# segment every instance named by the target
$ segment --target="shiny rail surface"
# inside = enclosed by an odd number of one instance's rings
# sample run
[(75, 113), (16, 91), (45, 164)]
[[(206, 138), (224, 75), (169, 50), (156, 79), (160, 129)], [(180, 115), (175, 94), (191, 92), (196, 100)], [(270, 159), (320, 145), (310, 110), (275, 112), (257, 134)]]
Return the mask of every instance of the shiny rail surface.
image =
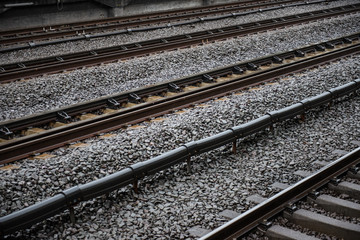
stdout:
[[(8, 140), (0, 144), (0, 164), (7, 163), (68, 144), (70, 142), (88, 138), (103, 132), (114, 130), (130, 124), (136, 123), (180, 109), (197, 103), (202, 102), (266, 81), (276, 78), (283, 75), (328, 62), (346, 56), (358, 53), (360, 50), (359, 33), (353, 35), (279, 54), (243, 63), (237, 64), (165, 83), (161, 83), (155, 86), (100, 99), (90, 102), (73, 106), (59, 110), (15, 120), (0, 123), (2, 136), (6, 137), (11, 135), (11, 131), (21, 130), (29, 126), (33, 127), (35, 123), (42, 123), (53, 121), (62, 116), (74, 116), (82, 112), (102, 108), (111, 105), (118, 107), (125, 106), (130, 102), (133, 106), (118, 109), (83, 121), (74, 122), (50, 129), (42, 132)], [(190, 91), (182, 91), (186, 87), (192, 85), (200, 86), (201, 84), (205, 86), (195, 88)], [(152, 96), (157, 96), (158, 100), (143, 101)], [(174, 92), (168, 96), (166, 92)], [(6, 135), (7, 129), (10, 134)]]
[(90, 66), (108, 62), (112, 62), (133, 57), (146, 55), (151, 53), (187, 47), (225, 39), (237, 36), (241, 36), (249, 34), (311, 21), (331, 17), (358, 12), (360, 9), (360, 4), (351, 5), (324, 10), (311, 12), (249, 23), (204, 31), (158, 39), (151, 40), (112, 47), (99, 49), (71, 54), (64, 55), (10, 64), (0, 66), (0, 82), (4, 83), (25, 78), (28, 78), (45, 74), (60, 72), (66, 70), (70, 70), (86, 66)]

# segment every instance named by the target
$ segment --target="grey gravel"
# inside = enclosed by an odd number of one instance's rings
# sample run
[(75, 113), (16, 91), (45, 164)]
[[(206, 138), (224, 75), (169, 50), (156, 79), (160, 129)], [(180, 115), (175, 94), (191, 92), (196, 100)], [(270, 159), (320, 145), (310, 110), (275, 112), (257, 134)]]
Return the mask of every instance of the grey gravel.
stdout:
[[(336, 149), (351, 151), (355, 146), (349, 142), (360, 139), (359, 123), (360, 119), (360, 96), (334, 104), (330, 109), (320, 109), (309, 112), (304, 123), (292, 120), (276, 125), (274, 131), (261, 133), (241, 141), (238, 154), (232, 155), (228, 146), (193, 158), (192, 173), (187, 173), (185, 164), (181, 164), (154, 176), (147, 177), (140, 182), (141, 193), (137, 194), (133, 193), (129, 186), (112, 193), (107, 197), (100, 197), (81, 204), (76, 208), (77, 221), (75, 225), (70, 224), (68, 214), (64, 213), (30, 229), (17, 234), (28, 239), (105, 239), (111, 238), (132, 239), (192, 239), (187, 230), (195, 226), (207, 229), (214, 229), (228, 220), (218, 214), (227, 209), (241, 213), (251, 207), (245, 200), (249, 195), (258, 194), (267, 198), (275, 192), (270, 186), (273, 182), (294, 183), (301, 179), (293, 174), (296, 170), (316, 169), (312, 163), (316, 160), (333, 160), (339, 157), (332, 152)], [(79, 149), (61, 148), (50, 153), (57, 156), (47, 160), (24, 160), (16, 163), (21, 168), (10, 171), (0, 171), (0, 177), (5, 180), (0, 183), (1, 216), (52, 196), (60, 190), (91, 181), (121, 169), (133, 163), (145, 160), (179, 146), (192, 140), (197, 140), (258, 117), (269, 111), (281, 108), (359, 77), (359, 55), (327, 65), (288, 77), (271, 85), (263, 85), (260, 90), (243, 91), (243, 95), (230, 95), (226, 101), (210, 101), (207, 108), (201, 105), (188, 110), (181, 115), (167, 114), (163, 122), (143, 123), (144, 128), (121, 130), (113, 132), (116, 136), (104, 139), (94, 138), (82, 141), (90, 145)]]
[(46, 76), (23, 82), (15, 82), (8, 84), (0, 85), (0, 91), (4, 94), (0, 94), (0, 121), (11, 119), (88, 100), (106, 95), (112, 94), (138, 87), (197, 73), (237, 62), (293, 49), (307, 45), (339, 37), (359, 31), (360, 27), (360, 14), (336, 18), (329, 20), (311, 23), (245, 37), (188, 49), (184, 49), (174, 52), (168, 52), (149, 57), (130, 60), (126, 62), (120, 62), (73, 71), (68, 73)]
[[(213, 229), (228, 221), (218, 213), (227, 210), (243, 212), (253, 206), (246, 202), (246, 197), (255, 194), (270, 198), (276, 191), (270, 185), (274, 182), (292, 184), (301, 179), (292, 173), (298, 170), (319, 169), (313, 162), (334, 160), (339, 157), (332, 152), (337, 149), (349, 151), (355, 149), (351, 141), (360, 141), (360, 97), (356, 96), (334, 105), (329, 109), (322, 108), (309, 112), (304, 123), (292, 120), (276, 125), (273, 132), (266, 131), (247, 138), (239, 142), (239, 154), (231, 155), (229, 146), (192, 158), (192, 173), (186, 173), (186, 164), (179, 164), (170, 169), (140, 180), (140, 194), (134, 194), (130, 185), (105, 196), (82, 203), (75, 210), (78, 219), (74, 225), (70, 223), (68, 211), (10, 237), (21, 239), (191, 239), (188, 230), (196, 226), (206, 229)], [(275, 81), (273, 85), (261, 85), (260, 90), (242, 91), (242, 95), (230, 95), (226, 101), (209, 101), (207, 106), (196, 106), (181, 114), (167, 114), (163, 122), (147, 122), (140, 124), (143, 128), (114, 131), (115, 136), (103, 139), (96, 137), (83, 141), (88, 146), (81, 148), (60, 148), (51, 152), (55, 157), (44, 160), (24, 160), (14, 163), (20, 168), (9, 171), (0, 171), (0, 217), (52, 196), (62, 190), (106, 176), (139, 161), (143, 161), (180, 146), (184, 143), (206, 137), (261, 116), (266, 113), (289, 105), (360, 77), (360, 56), (357, 55)], [(359, 31), (359, 14), (333, 19), (216, 43), (209, 45), (122, 62), (39, 78), (29, 81), (1, 85), (0, 110), (2, 120), (14, 118), (157, 82), (171, 79), (252, 58), (287, 50)]]
[(213, 28), (219, 28), (232, 25), (258, 21), (281, 16), (285, 16), (335, 7), (358, 3), (358, 0), (345, 0), (341, 1), (335, 1), (327, 3), (313, 4), (307, 6), (293, 7), (286, 8), (273, 11), (268, 11), (235, 18), (229, 18), (221, 20), (193, 24), (177, 27), (161, 29), (153, 31), (135, 33), (123, 35), (123, 34), (109, 37), (93, 39), (89, 41), (86, 40), (59, 44), (58, 45), (41, 47), (34, 49), (28, 49), (7, 53), (0, 55), (0, 64), (30, 60), (35, 58), (39, 58), (81, 51), (92, 50), (96, 48), (108, 47), (133, 42), (135, 42), (164, 37), (199, 31), (206, 30)]

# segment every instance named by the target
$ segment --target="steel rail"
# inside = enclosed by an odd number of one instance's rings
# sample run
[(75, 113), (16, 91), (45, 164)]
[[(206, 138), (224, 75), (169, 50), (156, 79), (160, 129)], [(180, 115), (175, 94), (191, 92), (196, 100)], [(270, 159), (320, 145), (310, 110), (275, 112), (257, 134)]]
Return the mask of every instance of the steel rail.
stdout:
[(284, 210), (290, 204), (298, 201), (317, 189), (325, 185), (332, 179), (342, 174), (355, 165), (360, 163), (360, 148), (358, 148), (330, 164), (324, 167), (314, 174), (304, 179), (292, 186), (284, 190), (267, 200), (218, 228), (199, 239), (202, 240), (234, 239), (236, 239), (246, 233), (258, 226), (265, 220), (270, 218)]
[[(300, 5), (316, 4), (317, 3), (325, 2), (325, 0), (320, 1), (304, 2), (297, 0), (287, 0), (285, 1), (267, 2), (259, 4), (248, 5), (229, 8), (223, 8), (205, 12), (204, 11), (198, 12), (185, 12), (180, 15), (179, 14), (155, 18), (144, 18), (136, 19), (133, 21), (126, 20), (120, 21), (119, 20), (113, 24), (86, 26), (55, 31), (51, 31), (35, 34), (33, 33), (26, 36), (6, 37), (0, 38), (0, 44), (5, 45), (22, 43), (31, 41), (72, 36), (76, 36), (75, 40), (82, 40), (77, 36), (82, 35), (84, 40), (88, 38), (87, 34), (107, 30), (116, 30), (121, 29), (126, 30), (130, 27), (137, 27), (146, 25), (163, 23), (178, 20), (193, 19), (212, 14), (218, 14), (232, 12), (236, 17), (235, 12), (253, 9), (258, 9), (263, 7), (278, 6), (287, 7), (298, 6), (298, 4), (293, 4), (286, 6), (283, 5), (296, 2), (300, 2)], [(26, 45), (27, 48), (37, 46), (32, 42)], [(54, 41), (57, 43), (66, 41), (66, 39), (62, 39), (61, 41)], [(106, 34), (99, 34), (100, 38)], [(126, 34), (126, 31), (122, 32)]]
[(283, 5), (273, 7), (261, 8), (254, 10), (245, 11), (241, 12), (227, 14), (223, 14), (219, 16), (200, 17), (190, 20), (179, 22), (172, 23), (168, 23), (164, 25), (160, 25), (147, 27), (137, 27), (133, 30), (130, 29), (113, 31), (103, 33), (87, 34), (77, 36), (73, 37), (45, 41), (35, 42), (33, 41), (26, 44), (22, 44), (2, 49), (0, 49), (0, 53), (22, 50), (23, 49), (39, 47), (44, 46), (57, 44), (66, 42), (84, 40), (89, 40), (97, 38), (108, 37), (121, 34), (127, 34), (131, 31), (141, 32), (180, 26), (202, 22), (219, 20), (227, 18), (232, 18), (256, 13), (281, 9), (288, 7), (301, 6), (311, 4), (315, 4), (325, 2), (328, 0), (319, 0), (317, 1), (307, 2), (303, 2), (292, 4)]
[(45, 26), (29, 28), (11, 30), (5, 31), (0, 31), (0, 37), (7, 37), (17, 35), (44, 33), (48, 31), (56, 31), (67, 30), (76, 28), (80, 28), (76, 30), (81, 30), (81, 27), (92, 26), (97, 26), (101, 24), (106, 25), (113, 23), (115, 24), (123, 22), (134, 22), (143, 21), (151, 19), (166, 19), (170, 17), (179, 17), (180, 20), (184, 14), (190, 14), (199, 13), (210, 14), (213, 12), (223, 11), (228, 10), (235, 9), (247, 6), (250, 4), (255, 5), (262, 3), (263, 4), (282, 4), (289, 1), (280, 0), (280, 1), (267, 0), (257, 1), (251, 0), (253, 1), (249, 1), (235, 2), (222, 4), (203, 7), (198, 7), (186, 9), (180, 9), (163, 11), (152, 13), (134, 15), (117, 17), (102, 19), (86, 21), (69, 23), (65, 24), (60, 24), (48, 26), (49, 29)]
[(360, 10), (360, 4), (356, 4), (343, 7), (335, 8), (283, 17), (256, 22), (227, 27), (220, 29), (215, 29), (170, 37), (122, 45), (114, 47), (98, 49), (93, 51), (89, 51), (47, 58), (0, 66), (0, 82), (4, 83), (9, 82), (23, 78), (38, 76), (47, 73), (54, 73), (66, 70), (75, 69), (81, 67), (95, 65), (100, 63), (116, 61), (122, 59), (126, 59), (137, 56), (141, 56), (152, 53), (157, 52), (191, 46), (228, 38), (245, 35), (258, 32), (287, 26), (345, 14), (356, 12)]
[(30, 135), (22, 138), (10, 140), (0, 145), (0, 164), (8, 163), (23, 158), (30, 156), (36, 153), (47, 151), (67, 144), (71, 142), (91, 137), (100, 133), (115, 130), (127, 125), (135, 123), (168, 113), (194, 104), (218, 97), (261, 82), (268, 81), (275, 78), (289, 73), (294, 72), (342, 57), (355, 54), (360, 51), (360, 42), (350, 46), (332, 51), (319, 55), (293, 62), (281, 64), (273, 68), (264, 70), (245, 76), (241, 76), (225, 82), (215, 83), (206, 87), (188, 92), (183, 92), (171, 97), (164, 98), (154, 102), (141, 103), (131, 108), (124, 109), (118, 112), (101, 115), (93, 119), (73, 123), (37, 134)]
[[(114, 32), (96, 34), (94, 35), (85, 34), (85, 35), (75, 37), (68, 39), (61, 39), (52, 41), (42, 42), (38, 43), (32, 42), (28, 44), (8, 48), (0, 49), (0, 53), (4, 53), (6, 52), (19, 50), (23, 49), (49, 45), (54, 44), (60, 43), (68, 41), (76, 41), (85, 39), (89, 40), (93, 38), (110, 36), (120, 34), (125, 34), (133, 32), (137, 32), (154, 30), (158, 29), (167, 28), (173, 26), (178, 26), (200, 22), (205, 21), (209, 21), (218, 20), (223, 18), (240, 16), (260, 11), (267, 11), (281, 8), (285, 7), (289, 7), (290, 5), (284, 6), (286, 5), (281, 5), (280, 7), (276, 7), (263, 9), (260, 9), (256, 11), (250, 11), (243, 13), (233, 13), (229, 15), (224, 15), (219, 17), (201, 18), (197, 20), (193, 20), (191, 21), (172, 24), (162, 25), (163, 26), (150, 27), (131, 29), (122, 30)], [(317, 3), (325, 1), (321, 0), (319, 1), (308, 2), (297, 4), (295, 5), (304, 5)], [(249, 25), (245, 23), (244, 27), (248, 27)]]
[(181, 90), (171, 89), (171, 83), (181, 88), (190, 85), (196, 84), (203, 81), (204, 75), (207, 75), (214, 79), (234, 73), (234, 68), (237, 67), (245, 71), (249, 67), (246, 65), (250, 62), (258, 66), (262, 66), (274, 62), (274, 58), (285, 59), (291, 58), (295, 55), (297, 50), (306, 54), (310, 52), (316, 52), (317, 45), (325, 46), (330, 44), (335, 46), (344, 44), (344, 41), (349, 42), (359, 38), (360, 33), (357, 33), (336, 39), (297, 49), (296, 51), (290, 51), (281, 53), (252, 60), (248, 62), (239, 63), (232, 65), (190, 76), (149, 86), (134, 90), (128, 91), (118, 94), (109, 95), (90, 101), (69, 106), (18, 119), (0, 122), (0, 128), (5, 127), (13, 132), (22, 130), (28, 127), (34, 127), (49, 123), (49, 122), (58, 120), (58, 112), (64, 112), (71, 117), (86, 112), (90, 112), (96, 110), (108, 107), (118, 108), (116, 106), (112, 106), (112, 100), (116, 101), (118, 106), (128, 103), (130, 94), (134, 94), (142, 98), (154, 95), (161, 95), (166, 92), (177, 91)]

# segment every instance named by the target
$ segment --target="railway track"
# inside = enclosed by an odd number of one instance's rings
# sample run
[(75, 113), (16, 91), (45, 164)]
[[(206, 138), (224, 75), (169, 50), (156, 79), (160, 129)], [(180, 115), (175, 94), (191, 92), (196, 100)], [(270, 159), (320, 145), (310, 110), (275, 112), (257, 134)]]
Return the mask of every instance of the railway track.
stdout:
[(161, 83), (150, 87), (106, 97), (82, 104), (75, 105), (11, 121), (1, 122), (0, 134), (3, 139), (8, 139), (0, 143), (0, 164), (4, 164), (65, 145), (71, 142), (87, 138), (105, 132), (113, 130), (171, 112), (188, 106), (224, 95), (280, 76), (325, 63), (346, 56), (358, 53), (360, 49), (360, 33), (305, 47), (299, 49), (225, 67), (169, 82)]
[(289, 16), (271, 19), (255, 22), (204, 31), (164, 38), (145, 41), (118, 46), (58, 56), (10, 64), (0, 66), (0, 82), (4, 83), (26, 78), (34, 77), (45, 74), (55, 73), (67, 70), (71, 70), (82, 67), (96, 65), (102, 63), (117, 61), (123, 59), (128, 59), (133, 57), (146, 55), (151, 53), (174, 49), (183, 48), (229, 38), (283, 27), (335, 16), (357, 12), (360, 10), (360, 4), (355, 4), (342, 7), (333, 8), (325, 10), (311, 12)]
[[(75, 220), (74, 206), (81, 202), (89, 200), (111, 192), (133, 183), (134, 191), (138, 192), (138, 180), (146, 176), (154, 175), (159, 172), (183, 161), (187, 161), (188, 170), (191, 171), (190, 158), (215, 149), (228, 144), (233, 143), (233, 151), (236, 152), (236, 142), (237, 140), (261, 131), (269, 127), (275, 122), (279, 122), (291, 119), (300, 114), (304, 114), (307, 110), (316, 108), (329, 103), (335, 99), (344, 99), (345, 96), (355, 92), (359, 89), (360, 79), (335, 88), (316, 96), (305, 99), (297, 103), (279, 110), (270, 112), (259, 118), (227, 130), (210, 137), (187, 143), (175, 149), (143, 162), (139, 162), (105, 177), (80, 185), (69, 188), (43, 201), (10, 214), (6, 216), (0, 217), (0, 236), (6, 236), (22, 229), (27, 228), (45, 219), (56, 215), (68, 209), (70, 213), (70, 219), (74, 224)], [(297, 200), (302, 199), (308, 193), (326, 184), (329, 180), (342, 174), (350, 168), (353, 168), (353, 176), (358, 176), (356, 165), (360, 163), (360, 147), (354, 151), (329, 165), (314, 176), (308, 178), (263, 203), (272, 213), (276, 214), (276, 211), (287, 206), (289, 198)], [(213, 234), (205, 236), (214, 239), (223, 239), (230, 235), (239, 229), (238, 225), (229, 227), (228, 223), (221, 232), (215, 230)], [(258, 224), (258, 220), (256, 217), (268, 219), (269, 215), (264, 215), (264, 211), (259, 207), (251, 211), (256, 213), (255, 216), (250, 217), (245, 220), (246, 224)], [(359, 198), (359, 188), (356, 193)], [(280, 198), (273, 202), (275, 197)], [(242, 215), (233, 220), (233, 222), (242, 216)], [(248, 212), (245, 215), (249, 216)]]
[[(248, 237), (254, 238), (285, 239), (320, 239), (313, 236), (324, 234), (342, 239), (358, 239), (360, 232), (360, 224), (357, 220), (360, 216), (360, 188), (359, 179), (360, 147), (352, 152), (325, 166), (315, 173), (309, 176), (292, 186), (285, 186), (284, 190), (242, 214), (220, 227), (200, 238), (201, 240), (220, 239), (240, 239)], [(300, 231), (301, 229), (308, 229), (312, 232), (310, 236)], [(292, 226), (297, 226), (296, 228), (300, 230), (295, 230), (285, 225)], [(336, 213), (338, 217), (334, 219), (334, 213)]]
[[(219, 5), (215, 6), (173, 11), (139, 15), (135, 16), (111, 18), (110, 19), (67, 24), (41, 28), (21, 29), (17, 30), (0, 32), (0, 45), (4, 46), (23, 43), (28, 43), (21, 48), (30, 47), (34, 47), (39, 45), (33, 42), (36, 40), (51, 40), (49, 39), (76, 37), (72, 39), (63, 39), (55, 43), (93, 38), (89, 34), (107, 31), (122, 30), (127, 30), (122, 32), (118, 32), (118, 34), (127, 33), (128, 27), (134, 27), (147, 26), (152, 24), (169, 23), (172, 21), (176, 21), (174, 26), (181, 25), (180, 20), (186, 20), (198, 18), (197, 21), (203, 21), (206, 19), (198, 19), (204, 16), (211, 15), (221, 15), (217, 17), (211, 17), (212, 21), (227, 17), (233, 17), (242, 15), (241, 12), (248, 14), (259, 11), (249, 11), (261, 8), (270, 8), (270, 10), (275, 10), (274, 6), (279, 6), (279, 8), (320, 3), (325, 1), (320, 1), (302, 2), (298, 0), (283, 0), (281, 1), (259, 1), (261, 2), (250, 1)], [(223, 15), (230, 12), (233, 13), (226, 16)], [(107, 36), (100, 34), (95, 37)], [(267, 9), (261, 9), (262, 12)], [(39, 44), (43, 46), (45, 44)]]

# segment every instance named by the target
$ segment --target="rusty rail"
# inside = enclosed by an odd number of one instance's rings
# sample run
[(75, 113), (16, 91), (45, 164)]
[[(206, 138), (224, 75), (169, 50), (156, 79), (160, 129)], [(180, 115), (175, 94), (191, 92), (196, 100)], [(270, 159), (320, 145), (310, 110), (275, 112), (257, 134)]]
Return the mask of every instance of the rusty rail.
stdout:
[[(211, 11), (185, 12), (181, 14), (170, 15), (168, 14), (162, 17), (151, 18), (147, 16), (134, 19), (130, 21), (129, 19), (119, 20), (115, 22), (112, 20), (103, 25), (95, 24), (92, 26), (81, 26), (76, 27), (72, 26), (65, 29), (54, 29), (40, 33), (34, 34), (34, 32), (24, 36), (24, 32), (20, 37), (18, 34), (13, 37), (6, 37), (0, 38), (0, 44), (5, 45), (15, 44), (18, 46), (2, 49), (0, 52), (11, 51), (55, 44), (72, 41), (85, 40), (96, 38), (128, 33), (128, 28), (135, 27), (137, 31), (148, 31), (158, 29), (197, 23), (207, 21), (213, 21), (226, 18), (231, 18), (255, 13), (281, 9), (287, 7), (292, 7), (327, 2), (327, 0), (305, 2), (297, 0), (288, 0), (284, 1), (273, 1), (257, 4), (247, 5), (243, 6), (243, 3), (237, 3), (237, 5), (242, 4), (239, 7), (223, 8), (216, 9)], [(167, 23), (167, 25), (138, 28), (141, 26), (147, 26), (151, 24), (159, 24), (161, 23)], [(209, 17), (202, 17), (211, 14), (223, 14), (219, 16)], [(189, 19), (193, 19), (193, 20), (182, 22), (178, 22), (181, 20), (186, 20)], [(111, 30), (112, 32), (103, 33), (104, 30)], [(171, 25), (170, 21), (177, 21)], [(224, 13), (232, 12), (230, 14), (224, 15)], [(62, 38), (57, 40), (48, 40), (51, 39), (56, 39), (57, 38)], [(36, 40), (43, 40), (39, 42), (33, 42)], [(20, 43), (27, 43), (22, 45), (19, 46)]]
[(54, 73), (66, 70), (74, 69), (85, 66), (95, 65), (100, 63), (116, 61), (122, 59), (127, 59), (132, 57), (145, 55), (150, 53), (186, 47), (229, 38), (287, 26), (329, 17), (356, 12), (360, 10), (360, 4), (355, 4), (342, 7), (328, 9), (272, 19), (221, 28), (170, 37), (128, 44), (124, 45), (65, 55), (5, 65), (0, 66), (0, 82), (4, 83), (9, 82), (23, 78), (27, 78), (41, 75), (47, 73)]
[[(267, 0), (258, 2), (252, 1), (240, 2), (206, 7), (177, 10), (132, 16), (111, 18), (91, 21), (81, 22), (59, 25), (52, 26), (48, 28), (44, 27), (40, 27), (25, 29), (12, 30), (0, 32), (0, 44), (17, 44), (25, 42), (30, 42), (35, 40), (39, 40), (71, 36), (85, 35), (91, 33), (105, 30), (124, 29), (131, 27), (135, 27), (153, 24), (197, 18), (212, 14), (222, 14), (230, 12), (235, 13), (236, 12), (253, 9), (258, 9), (262, 7), (279, 6), (284, 7), (283, 4), (298, 3), (289, 5), (290, 6), (313, 4), (324, 2), (327, 0), (304, 2), (296, 0), (271, 1)], [(32, 47), (36, 45), (32, 44), (27, 47)]]
[[(70, 142), (90, 137), (100, 133), (118, 129), (124, 126), (142, 121), (152, 117), (159, 116), (190, 105), (230, 93), (240, 89), (290, 73), (294, 72), (345, 56), (358, 53), (360, 50), (360, 43), (355, 43), (341, 49), (337, 49), (318, 55), (287, 63), (277, 64), (272, 68), (255, 72), (246, 76), (240, 76), (228, 81), (215, 83), (203, 88), (188, 92), (182, 92), (174, 96), (164, 98), (154, 102), (141, 103), (131, 108), (127, 108), (117, 112), (109, 114), (105, 114), (93, 119), (71, 123), (61, 127), (51, 129), (42, 133), (27, 136), (22, 138), (10, 140), (0, 145), (0, 164), (8, 163), (32, 155), (32, 154), (49, 150), (68, 144)], [(231, 74), (235, 70), (239, 72), (253, 69), (253, 62), (248, 62), (225, 68), (215, 70), (212, 74), (209, 72), (174, 81), (186, 84), (203, 81), (204, 75), (212, 76), (216, 77)], [(289, 52), (280, 54), (275, 57), (260, 59), (253, 61), (264, 65), (271, 64), (282, 58), (293, 58), (301, 53), (319, 51), (325, 51), (325, 44), (332, 49), (337, 41), (329, 42), (303, 48)], [(161, 91), (163, 87), (169, 85), (165, 84), (160, 84), (154, 88)], [(146, 92), (154, 93), (154, 89), (150, 90), (140, 91), (140, 96)], [(359, 39), (359, 34), (355, 34), (350, 38), (354, 39)], [(38, 116), (30, 120), (34, 122), (42, 116)], [(87, 106), (91, 109), (95, 106), (92, 103)], [(76, 110), (78, 111), (82, 108), (86, 107), (86, 103)], [(29, 123), (30, 119), (25, 119), (25, 122)], [(347, 41), (353, 41), (346, 37)], [(103, 103), (103, 99), (98, 102)], [(14, 124), (16, 127), (16, 120)]]

